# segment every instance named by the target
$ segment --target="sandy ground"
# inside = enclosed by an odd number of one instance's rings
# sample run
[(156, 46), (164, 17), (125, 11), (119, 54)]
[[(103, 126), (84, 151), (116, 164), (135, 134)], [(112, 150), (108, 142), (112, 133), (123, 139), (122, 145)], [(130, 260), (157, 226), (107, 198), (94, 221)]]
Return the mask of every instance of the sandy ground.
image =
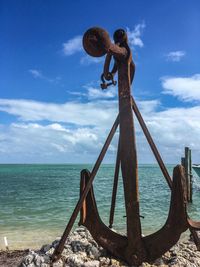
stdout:
[(0, 251), (0, 267), (17, 267), (20, 263), (23, 258), (28, 254), (29, 250), (16, 250), (12, 251)]

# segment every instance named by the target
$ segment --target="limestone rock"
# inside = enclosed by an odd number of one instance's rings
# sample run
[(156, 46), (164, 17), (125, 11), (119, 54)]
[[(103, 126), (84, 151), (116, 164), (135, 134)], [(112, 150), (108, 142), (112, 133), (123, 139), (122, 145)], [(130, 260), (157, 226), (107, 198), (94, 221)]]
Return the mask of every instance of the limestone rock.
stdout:
[[(19, 267), (51, 267), (49, 266), (58, 267), (122, 267), (129, 266), (117, 259), (115, 259), (110, 255), (101, 247), (94, 241), (91, 235), (87, 229), (80, 227), (68, 236), (67, 240), (65, 244), (63, 252), (60, 260), (52, 265), (50, 265), (51, 257), (55, 249), (59, 242), (58, 238), (49, 245), (45, 245), (38, 251), (32, 251), (30, 250), (28, 255), (23, 259)], [(196, 248), (193, 241), (189, 241), (183, 242), (179, 242), (161, 257), (152, 264), (144, 262), (140, 267), (157, 267), (155, 266), (165, 267), (169, 266), (180, 267), (184, 266), (187, 267), (200, 267), (200, 252), (196, 250)]]

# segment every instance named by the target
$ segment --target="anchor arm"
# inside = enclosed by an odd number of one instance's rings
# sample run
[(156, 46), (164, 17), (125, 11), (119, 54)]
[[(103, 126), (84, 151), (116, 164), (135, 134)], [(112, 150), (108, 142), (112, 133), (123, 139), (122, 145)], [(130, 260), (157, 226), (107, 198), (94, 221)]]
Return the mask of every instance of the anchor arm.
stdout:
[(188, 217), (188, 222), (192, 229), (196, 230), (200, 230), (200, 222), (198, 221), (194, 221)]
[(173, 176), (172, 192), (171, 197), (170, 209), (169, 213), (168, 218), (165, 224), (159, 231), (144, 238), (145, 247), (147, 251), (148, 259), (150, 260), (154, 260), (162, 255), (167, 251), (174, 245), (176, 244), (180, 237), (181, 233), (188, 229), (187, 218), (186, 206), (185, 181), (184, 169), (181, 165), (177, 165), (174, 169)]

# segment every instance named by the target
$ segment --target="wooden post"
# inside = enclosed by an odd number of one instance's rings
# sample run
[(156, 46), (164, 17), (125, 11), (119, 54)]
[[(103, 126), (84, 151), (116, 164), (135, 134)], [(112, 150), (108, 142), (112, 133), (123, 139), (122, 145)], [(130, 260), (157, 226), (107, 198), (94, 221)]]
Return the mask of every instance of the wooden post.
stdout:
[(181, 158), (181, 164), (184, 166), (185, 170), (186, 179), (187, 187), (187, 201), (191, 203), (192, 203), (192, 166), (191, 149), (189, 147), (185, 147), (185, 157)]
[(181, 165), (185, 167), (185, 157), (182, 157), (181, 160)]
[(192, 204), (193, 198), (192, 200), (193, 194), (193, 183), (192, 168), (192, 156), (191, 149), (189, 149), (189, 176), (190, 186), (189, 184), (190, 188), (190, 198), (189, 202), (191, 202)]
[(185, 171), (187, 186), (187, 199), (189, 203), (190, 201), (190, 188), (189, 184), (190, 184), (189, 167), (189, 147), (185, 147)]

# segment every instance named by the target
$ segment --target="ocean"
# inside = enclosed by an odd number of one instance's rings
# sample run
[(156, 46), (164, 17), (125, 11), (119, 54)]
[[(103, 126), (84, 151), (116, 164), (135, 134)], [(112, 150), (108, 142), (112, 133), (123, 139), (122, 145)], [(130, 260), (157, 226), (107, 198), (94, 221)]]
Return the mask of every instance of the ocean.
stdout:
[[(3, 164), (0, 167), (0, 249), (5, 248), (3, 237), (7, 237), (10, 249), (23, 248), (38, 248), (44, 244), (50, 243), (62, 234), (68, 221), (79, 198), (80, 171), (84, 168), (92, 169), (93, 165), (75, 165), (65, 164), (59, 165), (37, 164), (25, 165)], [(169, 208), (170, 196), (170, 191), (158, 165), (139, 165), (140, 212), (140, 215), (145, 217), (141, 218), (142, 230), (144, 235), (154, 232), (162, 227), (167, 217)], [(102, 165), (98, 172), (94, 182), (94, 190), (100, 215), (105, 224), (108, 225), (109, 219), (114, 171), (114, 165)], [(125, 213), (122, 180), (120, 174), (115, 216), (113, 228), (120, 232), (125, 233), (126, 218), (124, 218)], [(188, 205), (188, 210), (189, 214), (193, 219), (200, 220), (200, 184), (199, 177), (194, 177), (194, 185), (193, 204)], [(171, 176), (174, 165), (166, 165)], [(78, 218), (77, 220), (74, 227), (78, 226)]]

